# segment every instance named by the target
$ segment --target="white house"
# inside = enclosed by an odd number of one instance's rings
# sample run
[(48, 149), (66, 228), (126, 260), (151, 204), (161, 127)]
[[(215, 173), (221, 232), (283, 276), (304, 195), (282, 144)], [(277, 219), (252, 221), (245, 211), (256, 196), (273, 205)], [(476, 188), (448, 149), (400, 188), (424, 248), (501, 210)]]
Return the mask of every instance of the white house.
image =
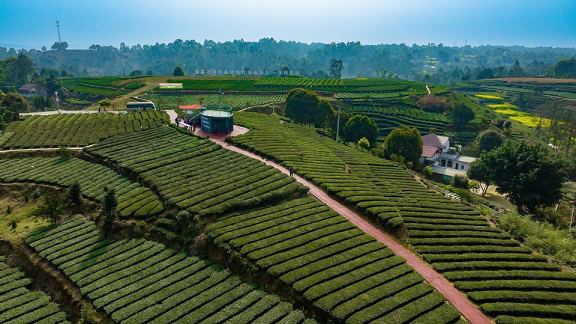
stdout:
[(457, 174), (465, 174), (471, 163), (475, 161), (476, 158), (465, 156), (460, 154), (462, 146), (450, 147), (450, 138), (446, 136), (440, 136), (432, 133), (422, 137), (423, 143), (423, 152), (420, 161), (421, 165), (428, 165), (432, 167), (433, 173), (451, 178)]
[(47, 89), (44, 87), (40, 85), (34, 84), (27, 84), (17, 89), (17, 92), (24, 97), (29, 98), (36, 96), (40, 96), (44, 98), (48, 97)]

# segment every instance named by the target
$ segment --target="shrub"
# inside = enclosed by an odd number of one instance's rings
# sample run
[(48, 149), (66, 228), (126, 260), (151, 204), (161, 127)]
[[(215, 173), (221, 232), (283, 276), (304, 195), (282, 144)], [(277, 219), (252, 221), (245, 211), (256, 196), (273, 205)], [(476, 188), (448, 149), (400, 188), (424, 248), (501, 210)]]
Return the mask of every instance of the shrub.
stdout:
[(432, 177), (433, 172), (431, 167), (429, 166), (427, 166), (423, 168), (422, 173), (425, 177), (429, 179), (430, 178)]
[(180, 211), (176, 216), (177, 220), (181, 222), (185, 222), (189, 221), (190, 217), (190, 213), (187, 211)]
[(512, 234), (516, 238), (522, 241), (528, 246), (544, 254), (554, 257), (557, 262), (561, 264), (568, 264), (572, 266), (576, 266), (576, 240), (569, 234), (567, 230), (560, 230), (556, 229), (549, 223), (531, 221), (530, 216), (523, 216), (515, 212), (509, 212), (502, 215), (498, 218), (498, 222), (501, 227)]
[(84, 302), (82, 303), (81, 312), (81, 317), (79, 322), (77, 323), (82, 324), (94, 324), (99, 322), (96, 319), (96, 312), (90, 303)]
[(78, 206), (82, 203), (82, 199), (81, 192), (80, 183), (76, 182), (70, 186), (66, 194), (67, 197), (69, 201)]
[(164, 218), (160, 218), (162, 219), (158, 219), (155, 223), (155, 226), (158, 227), (166, 229), (174, 232), (178, 232), (179, 228), (178, 224), (174, 221), (169, 219)]
[(360, 149), (364, 149), (368, 150), (370, 148), (370, 144), (368, 140), (364, 137), (362, 137), (358, 142), (358, 147), (362, 148)]
[(469, 188), (468, 183), (469, 183), (468, 178), (464, 175), (462, 175), (458, 174), (454, 176), (451, 182), (451, 185), (454, 187), (463, 189), (467, 189)]
[(384, 150), (380, 148), (371, 148), (370, 151), (370, 153), (374, 156), (381, 158), (385, 157), (384, 156)]
[(63, 146), (61, 146), (59, 150), (59, 153), (63, 158), (68, 159), (72, 157), (73, 153), (73, 151), (72, 150), (67, 148)]
[(65, 212), (65, 209), (61, 202), (60, 197), (53, 194), (45, 196), (44, 202), (36, 209), (35, 214), (41, 217), (47, 218), (51, 223), (57, 223), (60, 219), (61, 215)]

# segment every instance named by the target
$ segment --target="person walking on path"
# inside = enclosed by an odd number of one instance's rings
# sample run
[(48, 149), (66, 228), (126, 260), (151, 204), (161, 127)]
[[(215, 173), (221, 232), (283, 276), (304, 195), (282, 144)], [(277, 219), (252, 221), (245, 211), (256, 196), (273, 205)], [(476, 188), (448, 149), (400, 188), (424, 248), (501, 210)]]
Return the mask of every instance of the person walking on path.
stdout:
[(179, 119), (180, 118), (176, 117), (175, 122), (177, 127), (179, 127)]
[(217, 134), (217, 125), (214, 125), (214, 133)]
[(193, 131), (195, 134), (196, 127), (196, 123), (194, 123), (193, 126)]
[(291, 177), (293, 177), (293, 168), (290, 164), (289, 169), (290, 178)]

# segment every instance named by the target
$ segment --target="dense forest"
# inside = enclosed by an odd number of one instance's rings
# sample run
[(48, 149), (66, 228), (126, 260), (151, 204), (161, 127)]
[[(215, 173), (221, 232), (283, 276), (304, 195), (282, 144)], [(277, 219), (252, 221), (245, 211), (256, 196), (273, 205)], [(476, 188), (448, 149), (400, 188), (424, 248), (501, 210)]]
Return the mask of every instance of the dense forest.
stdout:
[(39, 72), (42, 68), (59, 70), (77, 76), (157, 75), (170, 75), (176, 65), (181, 65), (187, 75), (203, 74), (296, 75), (321, 78), (330, 76), (330, 62), (334, 59), (342, 62), (341, 77), (397, 77), (437, 83), (466, 81), (472, 79), (513, 76), (533, 76), (576, 77), (574, 56), (576, 49), (547, 47), (529, 48), (521, 46), (476, 46), (452, 47), (441, 44), (415, 45), (398, 44), (378, 45), (363, 45), (359, 42), (337, 43), (314, 43), (308, 44), (291, 41), (277, 41), (272, 38), (264, 38), (256, 42), (237, 40), (224, 42), (185, 40), (178, 39), (169, 44), (137, 45), (128, 46), (122, 42), (119, 47), (94, 45), (85, 50), (69, 50), (66, 42), (56, 43), (48, 48), (26, 50), (0, 47), (0, 60), (23, 54), (31, 59)]

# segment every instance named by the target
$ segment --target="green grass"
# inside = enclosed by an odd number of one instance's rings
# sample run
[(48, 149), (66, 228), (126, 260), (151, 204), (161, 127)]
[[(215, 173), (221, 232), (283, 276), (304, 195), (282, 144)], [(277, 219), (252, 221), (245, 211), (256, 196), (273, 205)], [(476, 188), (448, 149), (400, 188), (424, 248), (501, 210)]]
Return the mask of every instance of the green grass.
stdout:
[[(21, 238), (32, 230), (38, 227), (45, 226), (49, 224), (48, 220), (39, 217), (35, 215), (35, 211), (42, 201), (42, 198), (36, 199), (29, 198), (29, 202), (25, 202), (23, 193), (18, 192), (4, 192), (4, 194), (0, 195), (0, 239), (7, 241), (14, 242)], [(7, 211), (10, 205), (11, 212), (9, 215)], [(13, 228), (13, 223), (17, 226)]]

